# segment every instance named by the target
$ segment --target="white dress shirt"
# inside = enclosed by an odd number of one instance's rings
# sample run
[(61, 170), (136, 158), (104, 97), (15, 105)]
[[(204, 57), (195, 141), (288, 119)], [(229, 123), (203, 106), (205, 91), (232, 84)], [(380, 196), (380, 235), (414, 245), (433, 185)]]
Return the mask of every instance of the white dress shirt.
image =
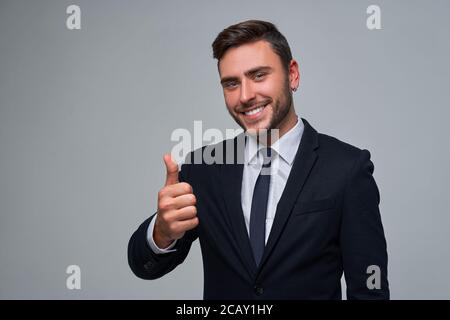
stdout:
[[(274, 220), (277, 206), (283, 192), (293, 164), (300, 142), (304, 129), (304, 124), (298, 117), (296, 125), (287, 132), (271, 145), (272, 151), (272, 157), (270, 170), (271, 178), (269, 190), (269, 197), (267, 206), (265, 243), (267, 243), (272, 225)], [(257, 143), (254, 136), (248, 135), (245, 152), (241, 194), (241, 203), (247, 232), (249, 233), (251, 205), (255, 185), (263, 164), (263, 158), (260, 150), (266, 146)], [(150, 246), (154, 252), (160, 254), (174, 251), (175, 241), (168, 247), (164, 249), (159, 248), (155, 243), (152, 235), (156, 216), (152, 220), (147, 231), (147, 239)]]

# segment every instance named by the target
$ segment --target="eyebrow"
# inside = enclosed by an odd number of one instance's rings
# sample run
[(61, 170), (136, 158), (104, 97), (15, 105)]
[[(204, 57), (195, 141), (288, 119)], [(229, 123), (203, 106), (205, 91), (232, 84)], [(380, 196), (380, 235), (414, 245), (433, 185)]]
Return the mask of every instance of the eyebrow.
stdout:
[[(249, 70), (244, 73), (245, 76), (250, 77), (257, 73), (262, 71), (266, 71), (269, 72), (273, 70), (273, 68), (269, 66), (259, 66)], [(235, 76), (226, 76), (228, 77), (223, 77), (220, 82), (222, 84), (226, 83), (225, 82), (238, 80), (239, 78)]]

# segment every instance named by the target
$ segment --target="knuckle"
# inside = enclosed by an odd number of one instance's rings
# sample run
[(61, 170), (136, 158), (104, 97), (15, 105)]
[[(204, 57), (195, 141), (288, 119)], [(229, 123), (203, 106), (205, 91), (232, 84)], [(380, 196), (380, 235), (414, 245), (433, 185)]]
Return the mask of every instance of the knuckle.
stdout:
[(172, 200), (168, 198), (164, 198), (159, 201), (159, 209), (165, 211), (170, 210), (173, 205), (173, 200)]
[(165, 201), (161, 200), (160, 202), (159, 200), (158, 208), (160, 212), (163, 211), (167, 210), (167, 203)]
[(192, 187), (190, 186), (191, 185), (185, 182), (181, 182), (180, 184), (182, 185), (183, 189), (183, 190), (185, 193), (189, 193), (192, 192)]
[(163, 214), (158, 213), (160, 214), (158, 214), (160, 220), (164, 225), (168, 225), (170, 222), (170, 220), (167, 215)]
[(183, 216), (186, 218), (184, 219), (188, 218), (191, 218), (195, 216), (196, 214), (196, 210), (194, 206), (186, 206), (183, 210)]
[(165, 196), (166, 192), (166, 188), (163, 188), (159, 190), (158, 195), (158, 199), (161, 199)]

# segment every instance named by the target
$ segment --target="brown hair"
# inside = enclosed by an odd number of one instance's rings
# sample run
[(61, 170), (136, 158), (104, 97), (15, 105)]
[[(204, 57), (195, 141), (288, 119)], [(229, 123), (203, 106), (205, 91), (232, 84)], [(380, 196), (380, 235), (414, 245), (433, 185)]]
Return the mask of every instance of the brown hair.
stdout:
[(288, 43), (285, 37), (280, 33), (275, 25), (269, 22), (258, 20), (249, 20), (232, 25), (220, 32), (212, 44), (213, 52), (213, 57), (218, 60), (217, 65), (218, 69), (220, 60), (228, 49), (260, 40), (264, 40), (270, 43), (271, 47), (276, 54), (280, 57), (282, 64), (286, 71), (288, 71), (290, 62), (292, 59), (291, 51)]

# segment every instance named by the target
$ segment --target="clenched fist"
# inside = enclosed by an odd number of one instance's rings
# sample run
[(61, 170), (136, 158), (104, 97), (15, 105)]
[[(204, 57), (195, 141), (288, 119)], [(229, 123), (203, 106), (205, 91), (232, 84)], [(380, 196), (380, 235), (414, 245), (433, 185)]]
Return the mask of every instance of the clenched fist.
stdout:
[(196, 198), (190, 185), (184, 182), (179, 183), (178, 176), (178, 165), (172, 159), (170, 154), (165, 154), (164, 159), (167, 171), (165, 186), (158, 192), (158, 208), (153, 235), (154, 241), (159, 248), (167, 248), (174, 240), (182, 238), (186, 231), (194, 228), (198, 225), (199, 221), (197, 217)]

